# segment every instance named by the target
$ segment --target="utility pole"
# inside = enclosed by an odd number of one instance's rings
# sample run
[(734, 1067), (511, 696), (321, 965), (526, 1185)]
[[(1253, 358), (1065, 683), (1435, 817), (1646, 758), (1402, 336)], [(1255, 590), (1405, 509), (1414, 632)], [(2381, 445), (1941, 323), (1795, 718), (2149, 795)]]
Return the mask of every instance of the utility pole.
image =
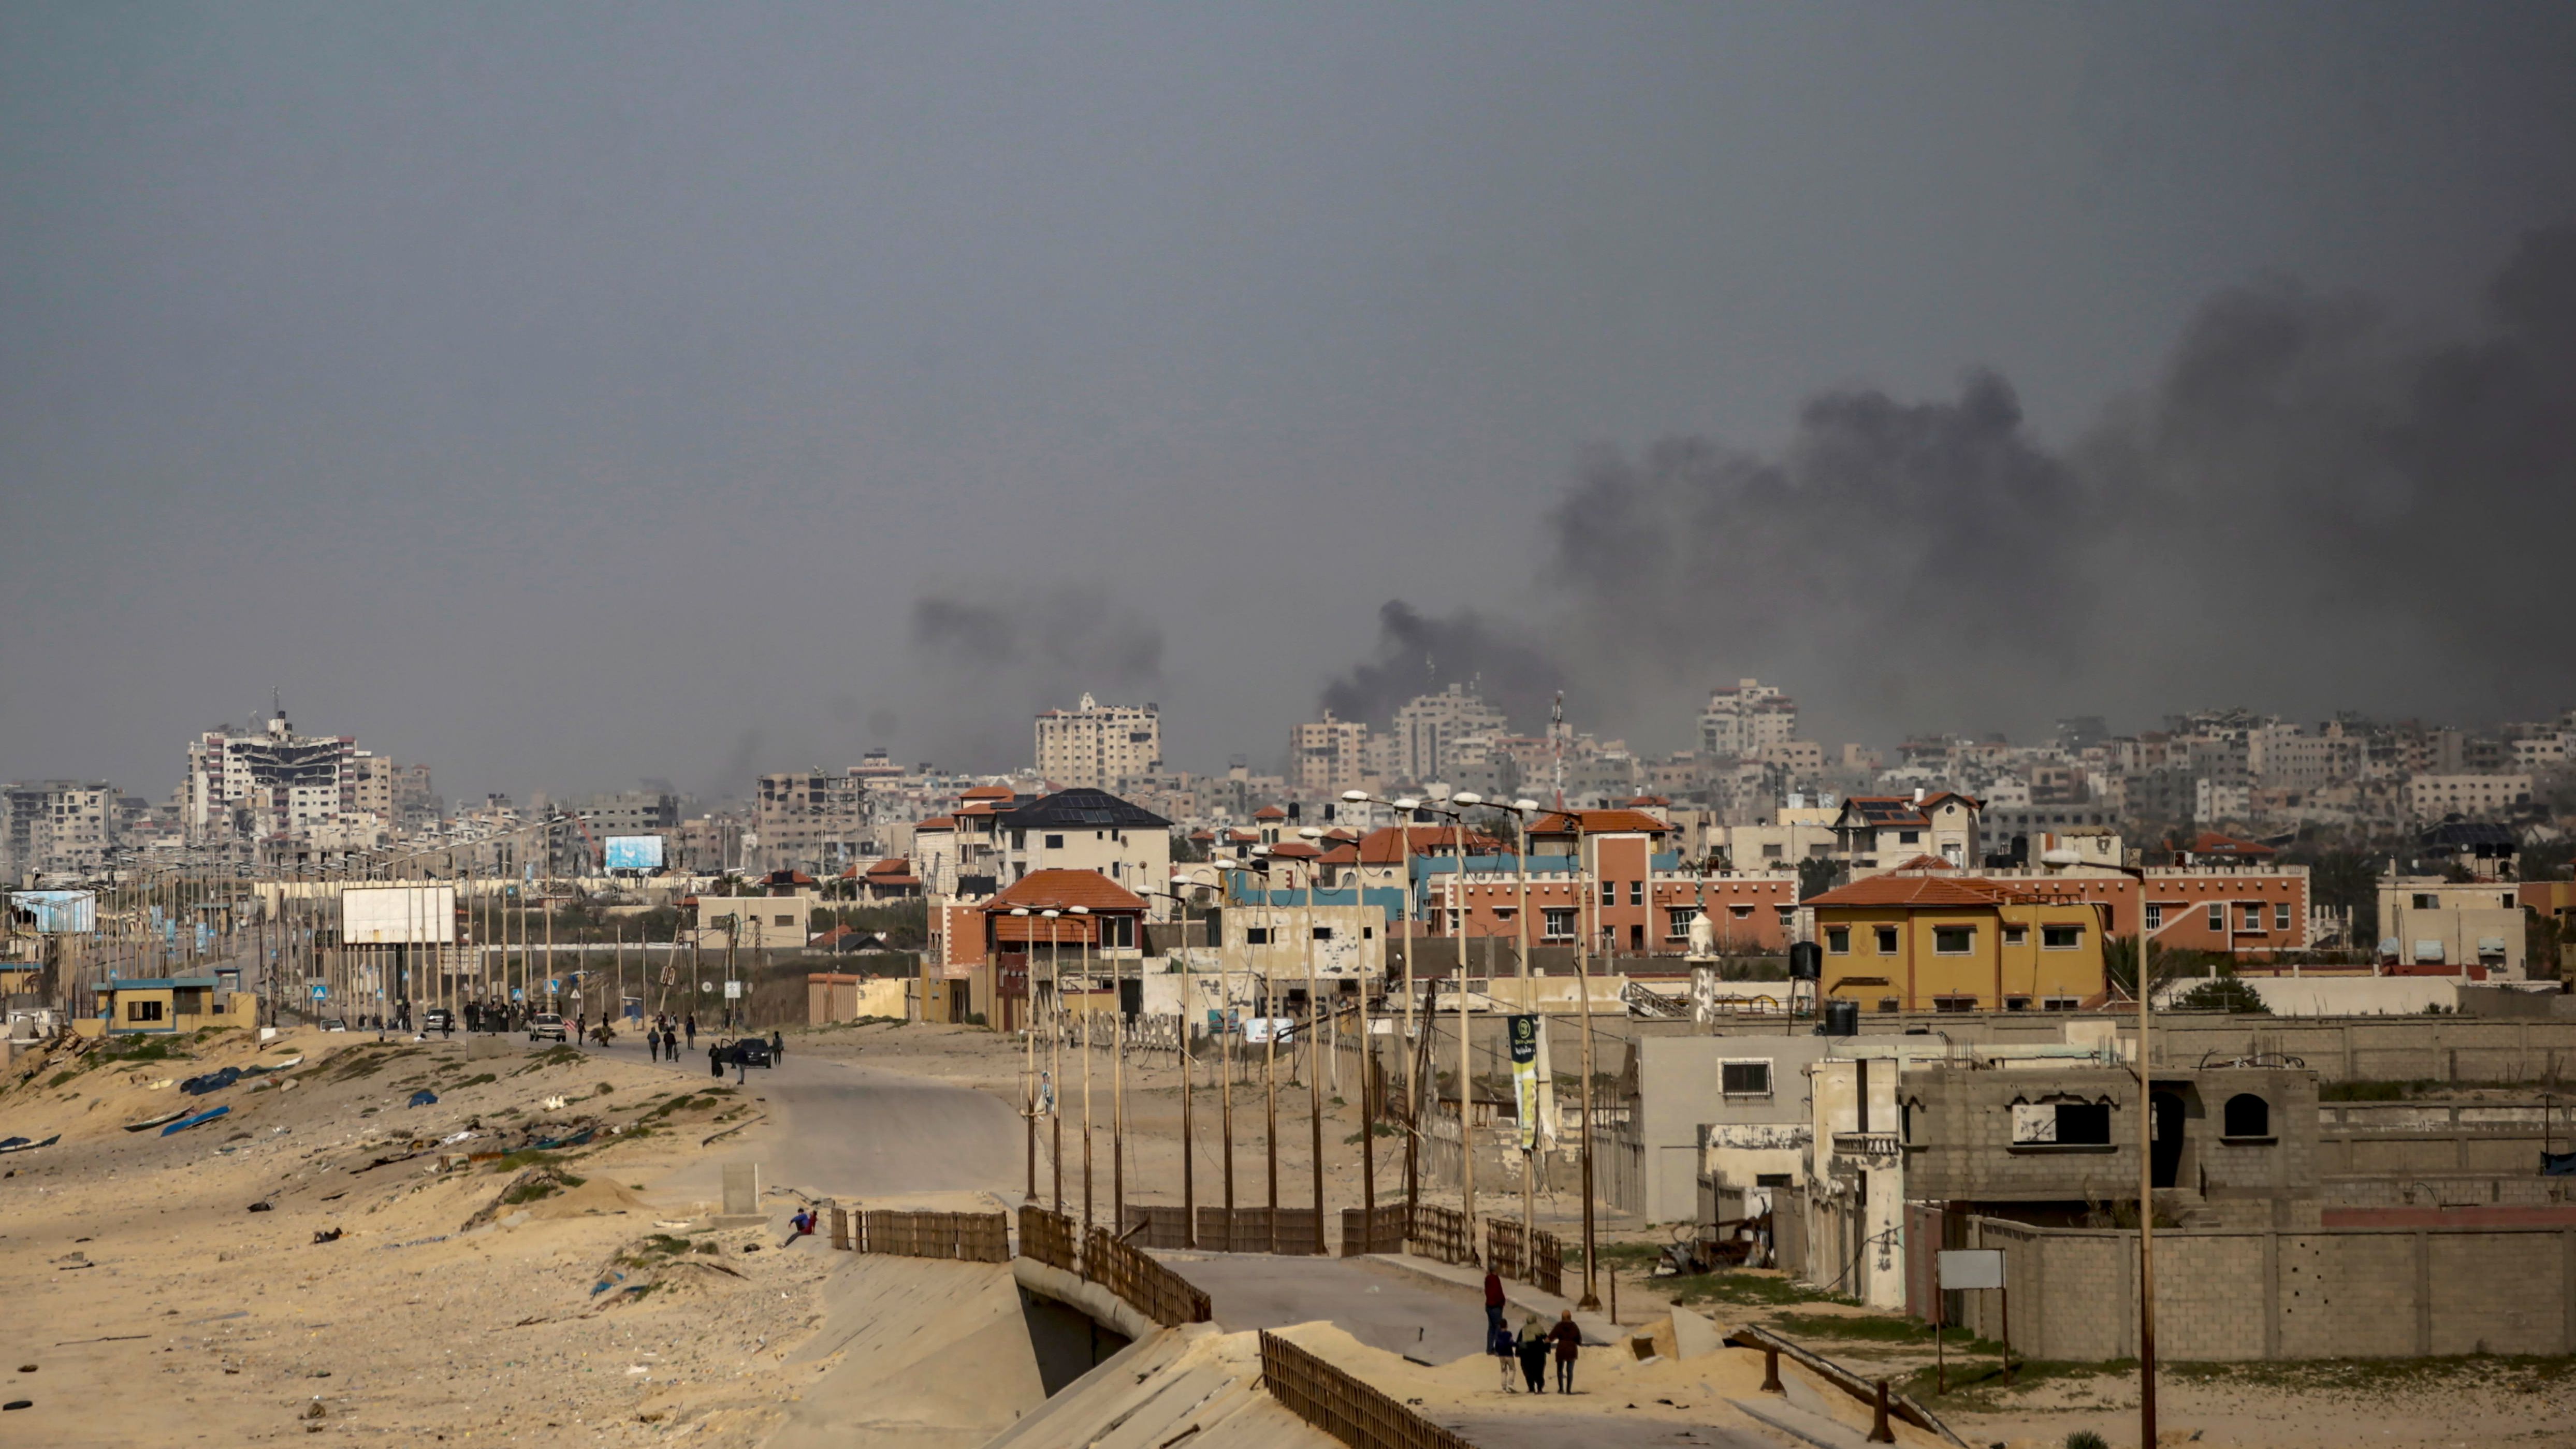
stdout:
[(2137, 1067), (2141, 1094), (2139, 1184), (2139, 1353), (2141, 1386), (2140, 1425), (2142, 1449), (2153, 1449), (2158, 1442), (2154, 1322), (2153, 1211), (2154, 1102), (2152, 1087), (2150, 1042), (2152, 995), (2148, 938), (2144, 925), (2142, 872), (2140, 917), (2134, 975), (2139, 1013)]
[(1589, 936), (1585, 906), (1590, 884), (1579, 869), (1572, 878), (1576, 887), (1576, 952), (1581, 1030), (1581, 1113), (1579, 1153), (1582, 1205), (1583, 1288), (1578, 1306), (1593, 1312), (1600, 1308), (1597, 1284), (1597, 1250), (1595, 1220), (1593, 1136), (1594, 1047), (1589, 999)]

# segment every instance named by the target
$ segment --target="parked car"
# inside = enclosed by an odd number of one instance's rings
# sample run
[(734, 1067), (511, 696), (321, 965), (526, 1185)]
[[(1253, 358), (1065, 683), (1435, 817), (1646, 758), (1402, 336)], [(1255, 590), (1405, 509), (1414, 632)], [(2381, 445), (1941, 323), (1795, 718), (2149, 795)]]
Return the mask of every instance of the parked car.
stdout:
[(533, 1042), (550, 1038), (559, 1043), (568, 1042), (568, 1029), (563, 1017), (556, 1013), (540, 1013), (531, 1018), (529, 1026), (529, 1040)]
[(445, 1008), (432, 1008), (424, 1013), (422, 1030), (426, 1033), (434, 1033), (452, 1031), (457, 1025), (456, 1015), (452, 1010)]
[(774, 1063), (769, 1042), (765, 1038), (749, 1037), (734, 1042), (729, 1049), (729, 1053), (740, 1053), (739, 1058), (728, 1055), (728, 1061), (738, 1059), (749, 1065), (773, 1067)]
[(324, 1018), (318, 1024), (318, 1029), (323, 1032), (346, 1032), (350, 1029), (344, 1019), (337, 1018)]

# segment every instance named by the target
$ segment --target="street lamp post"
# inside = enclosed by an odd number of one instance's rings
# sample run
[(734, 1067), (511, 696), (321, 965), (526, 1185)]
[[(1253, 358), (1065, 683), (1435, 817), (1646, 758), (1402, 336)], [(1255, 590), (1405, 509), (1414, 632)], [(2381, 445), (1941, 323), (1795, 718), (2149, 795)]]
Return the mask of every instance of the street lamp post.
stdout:
[[(1027, 994), (1021, 1025), (1024, 1037), (1024, 1109), (1026, 1176), (1025, 1201), (1034, 1202), (1036, 1198), (1036, 1125), (1038, 1100), (1034, 1045), (1034, 972), (1024, 969), (1024, 990)], [(1026, 906), (1013, 907), (1009, 914), (1024, 921), (1032, 914)]]
[(1039, 912), (1048, 923), (1048, 973), (1053, 1029), (1050, 1034), (1049, 1111), (1051, 1136), (1052, 1195), (1055, 1213), (1060, 1217), (1064, 1212), (1061, 1091), (1062, 1087), (1061, 1058), (1063, 1031), (1063, 1008), (1055, 924), (1061, 914), (1057, 909), (1049, 908)]
[[(1516, 831), (1517, 904), (1516, 909), (1518, 964), (1524, 1012), (1537, 1016), (1528, 927), (1529, 879), (1527, 864), (1529, 815), (1540, 808), (1538, 802), (1524, 798), (1507, 803), (1486, 801), (1474, 793), (1461, 793), (1452, 799), (1464, 805), (1488, 804), (1511, 815)], [(1536, 1119), (1541, 1095), (1533, 1089), (1529, 1106), (1531, 1120), (1521, 1123), (1523, 1180), (1523, 1243), (1535, 1242), (1535, 1166), (1540, 1124)]]

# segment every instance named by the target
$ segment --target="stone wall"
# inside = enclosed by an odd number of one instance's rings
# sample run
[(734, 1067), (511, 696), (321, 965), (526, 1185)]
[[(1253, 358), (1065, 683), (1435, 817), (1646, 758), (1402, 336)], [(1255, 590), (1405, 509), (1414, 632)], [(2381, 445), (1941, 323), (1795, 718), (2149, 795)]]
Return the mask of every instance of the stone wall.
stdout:
[[(2158, 1357), (2175, 1362), (2576, 1352), (2576, 1226), (2535, 1228), (2459, 1227), (2159, 1231), (2155, 1238)], [(2013, 1346), (2031, 1358), (2082, 1361), (2134, 1358), (2137, 1350), (2137, 1243), (2133, 1230), (2048, 1229), (1980, 1217), (1970, 1225), (1970, 1244), (2005, 1251)], [(2003, 1305), (1997, 1293), (1964, 1293), (1963, 1324), (1988, 1337), (2002, 1337)]]

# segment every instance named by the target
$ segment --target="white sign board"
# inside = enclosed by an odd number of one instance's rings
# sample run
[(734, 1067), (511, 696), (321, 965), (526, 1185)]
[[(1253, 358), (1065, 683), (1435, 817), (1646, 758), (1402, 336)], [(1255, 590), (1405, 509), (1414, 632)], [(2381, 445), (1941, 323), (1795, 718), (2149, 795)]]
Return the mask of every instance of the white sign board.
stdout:
[(724, 996), (728, 999), (740, 999), (743, 994), (743, 982), (736, 980), (730, 980), (724, 983)]
[(1973, 1250), (1944, 1250), (1937, 1253), (1939, 1285), (1944, 1290), (2000, 1289), (2004, 1287), (2004, 1253), (2000, 1250), (1977, 1249)]
[(452, 885), (356, 886), (344, 891), (341, 898), (342, 941), (353, 945), (433, 943), (452, 944), (455, 940), (455, 893)]

